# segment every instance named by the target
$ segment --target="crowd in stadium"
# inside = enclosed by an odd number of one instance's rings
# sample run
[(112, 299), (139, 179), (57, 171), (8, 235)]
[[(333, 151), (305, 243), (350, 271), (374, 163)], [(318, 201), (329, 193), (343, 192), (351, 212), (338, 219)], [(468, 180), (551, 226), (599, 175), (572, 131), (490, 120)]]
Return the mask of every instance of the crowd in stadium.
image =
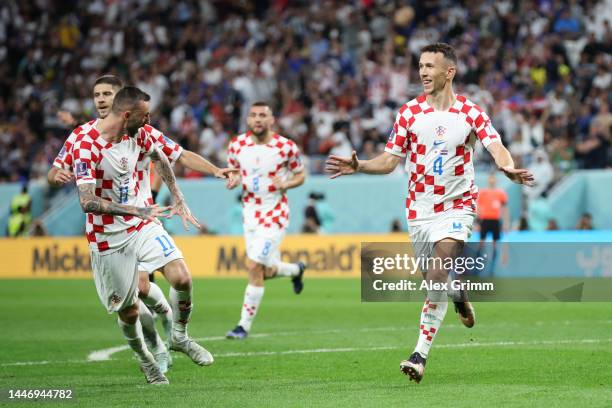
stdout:
[[(0, 156), (0, 182), (43, 179), (69, 130), (58, 117), (58, 110), (68, 111), (82, 122), (95, 115), (91, 92), (95, 77), (111, 72), (152, 95), (152, 123), (184, 146), (222, 165), (229, 138), (244, 129), (246, 107), (258, 100), (272, 101), (276, 113), (278, 132), (298, 141), (312, 173), (322, 173), (322, 158), (329, 153), (348, 155), (354, 148), (362, 158), (371, 158), (382, 150), (399, 107), (422, 91), (417, 65), (420, 47), (436, 41), (448, 42), (458, 50), (458, 92), (466, 94), (492, 115), (493, 123), (518, 162), (538, 175), (540, 193), (572, 168), (610, 168), (612, 77), (610, 9), (595, 1), (425, 1), (280, 1), (238, 2), (141, 0), (137, 1), (8, 1), (0, 4)], [(179, 168), (177, 173), (185, 177), (200, 177)]]

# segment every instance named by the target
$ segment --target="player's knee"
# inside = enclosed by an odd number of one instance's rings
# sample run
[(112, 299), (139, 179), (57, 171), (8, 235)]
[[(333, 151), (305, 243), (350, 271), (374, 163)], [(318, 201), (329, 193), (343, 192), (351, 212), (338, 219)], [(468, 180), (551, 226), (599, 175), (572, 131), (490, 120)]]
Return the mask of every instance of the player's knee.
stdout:
[(192, 279), (188, 269), (185, 263), (182, 259), (178, 259), (169, 263), (169, 264), (165, 266), (163, 270), (164, 274), (173, 288), (180, 291), (189, 290), (192, 284)]
[(264, 279), (270, 279), (275, 277), (277, 272), (277, 267), (270, 267), (266, 266), (265, 268), (264, 266)]
[(138, 302), (134, 303), (134, 304), (123, 309), (118, 312), (120, 319), (124, 322), (128, 324), (135, 324), (138, 319), (139, 314), (138, 303)]
[(265, 266), (263, 265), (249, 260), (247, 264), (247, 268), (249, 276), (249, 283), (256, 286), (263, 286), (263, 283), (265, 275)]
[(139, 282), (138, 286), (139, 292), (139, 297), (142, 298), (147, 297), (149, 293), (150, 287), (150, 282), (148, 277), (148, 273), (144, 272), (139, 272)]

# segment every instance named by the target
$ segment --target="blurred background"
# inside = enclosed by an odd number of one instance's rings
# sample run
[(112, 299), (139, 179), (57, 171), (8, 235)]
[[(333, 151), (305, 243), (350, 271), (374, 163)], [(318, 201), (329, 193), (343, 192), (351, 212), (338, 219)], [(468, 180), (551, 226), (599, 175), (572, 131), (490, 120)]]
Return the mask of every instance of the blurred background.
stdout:
[[(91, 87), (96, 77), (110, 72), (152, 95), (152, 123), (176, 142), (225, 167), (229, 138), (245, 130), (245, 114), (252, 101), (271, 101), (277, 120), (277, 131), (299, 143), (310, 175), (305, 186), (290, 192), (291, 233), (375, 233), (405, 231), (404, 209), (408, 178), (402, 168), (386, 177), (359, 176), (331, 181), (321, 174), (325, 157), (330, 153), (345, 155), (356, 149), (360, 158), (371, 158), (382, 152), (399, 106), (422, 92), (417, 66), (420, 47), (440, 40), (455, 46), (460, 61), (454, 89), (484, 107), (518, 164), (533, 171), (539, 184), (528, 192), (498, 177), (495, 187), (507, 193), (509, 217), (503, 230), (532, 230), (612, 229), (612, 213), (606, 208), (612, 197), (611, 151), (612, 1), (301, 1), (238, 1), (96, 0), (92, 1), (4, 0), (0, 5), (0, 231), (1, 235), (80, 235), (85, 225), (73, 185), (57, 190), (49, 187), (45, 176), (69, 131), (57, 116), (60, 110), (69, 111), (80, 123), (95, 117)], [(206, 226), (196, 234), (241, 234), (241, 215), (236, 193), (225, 190), (223, 182), (175, 167), (192, 210)], [(479, 147), (475, 162), (478, 186), (493, 188), (486, 179), (492, 169), (489, 155)], [(167, 224), (172, 233), (185, 234), (176, 221)]]

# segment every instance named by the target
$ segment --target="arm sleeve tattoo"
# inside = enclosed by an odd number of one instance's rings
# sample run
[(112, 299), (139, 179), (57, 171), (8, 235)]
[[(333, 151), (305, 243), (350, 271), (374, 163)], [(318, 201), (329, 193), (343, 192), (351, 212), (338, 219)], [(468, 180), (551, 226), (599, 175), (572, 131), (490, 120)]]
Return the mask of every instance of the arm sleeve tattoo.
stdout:
[(133, 215), (141, 217), (146, 215), (151, 212), (151, 208), (147, 207), (138, 207), (120, 204), (105, 200), (95, 195), (95, 184), (91, 183), (79, 185), (78, 187), (80, 204), (85, 213), (94, 213), (114, 215)]
[(164, 182), (167, 186), (176, 202), (183, 201), (183, 196), (179, 189), (177, 184), (175, 175), (171, 167), (170, 163), (168, 159), (164, 154), (160, 154), (159, 150), (156, 148), (150, 156), (151, 160), (155, 162), (156, 170)]

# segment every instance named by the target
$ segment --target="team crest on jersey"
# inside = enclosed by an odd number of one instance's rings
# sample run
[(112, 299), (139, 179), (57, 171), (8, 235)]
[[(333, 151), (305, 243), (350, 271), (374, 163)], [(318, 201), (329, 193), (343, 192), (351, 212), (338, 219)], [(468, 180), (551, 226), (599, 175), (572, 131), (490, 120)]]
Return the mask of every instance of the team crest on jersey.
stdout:
[(129, 161), (128, 161), (127, 157), (122, 157), (120, 161), (121, 168), (124, 170), (128, 170)]
[(86, 176), (87, 174), (88, 168), (88, 164), (85, 162), (80, 162), (76, 164), (76, 175), (79, 177)]
[(436, 127), (435, 131), (436, 133), (436, 137), (439, 138), (444, 138), (445, 134), (447, 129), (443, 126), (439, 125), (441, 126)]
[(111, 302), (114, 304), (119, 304), (122, 300), (122, 298), (116, 294), (113, 293), (110, 298)]

